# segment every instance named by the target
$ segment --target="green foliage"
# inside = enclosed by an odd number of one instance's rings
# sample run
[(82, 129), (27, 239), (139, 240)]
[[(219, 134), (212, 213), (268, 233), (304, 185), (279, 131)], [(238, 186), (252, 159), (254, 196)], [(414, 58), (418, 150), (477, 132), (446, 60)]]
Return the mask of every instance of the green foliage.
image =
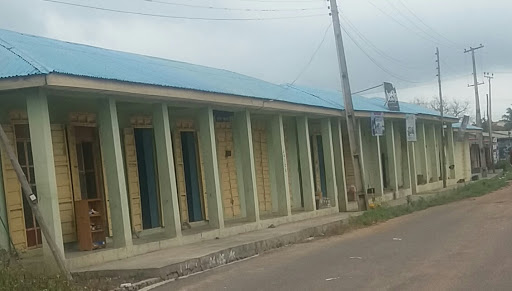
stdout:
[(392, 207), (381, 207), (368, 211), (357, 217), (352, 217), (350, 221), (350, 225), (357, 228), (358, 227), (368, 226), (417, 211), (423, 210), (432, 207), (457, 201), (468, 198), (482, 196), (489, 193), (504, 187), (508, 184), (507, 180), (512, 180), (512, 172), (507, 173), (490, 179), (481, 180), (459, 188), (428, 198), (421, 197), (417, 200), (411, 201), (405, 205), (401, 205)]
[(505, 172), (511, 172), (512, 170), (512, 166), (509, 161), (505, 160), (502, 160), (497, 163), (496, 162), (495, 168), (497, 169), (501, 169)]
[(14, 266), (12, 267), (5, 267), (0, 269), (0, 291), (30, 291), (34, 290), (63, 291), (73, 291), (84, 290), (74, 285), (74, 283), (67, 281), (66, 278), (56, 275), (51, 275), (35, 274), (19, 266)]

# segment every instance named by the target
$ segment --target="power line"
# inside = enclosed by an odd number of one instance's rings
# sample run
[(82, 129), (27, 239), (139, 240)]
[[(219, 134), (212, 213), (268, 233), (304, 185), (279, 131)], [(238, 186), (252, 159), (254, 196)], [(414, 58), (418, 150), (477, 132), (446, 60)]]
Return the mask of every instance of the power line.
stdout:
[[(429, 37), (436, 43), (440, 45), (444, 45), (443, 44), (440, 39), (428, 32), (421, 27), (414, 21), (412, 20), (406, 15), (397, 7), (389, 0), (385, 0), (391, 7), (393, 9), (408, 22), (414, 27), (424, 34), (425, 35)], [(450, 43), (451, 44), (445, 44), (453, 48), (457, 48), (457, 47)]]
[(440, 44), (436, 41), (428, 38), (423, 35), (419, 34), (406, 25), (402, 23), (402, 22), (398, 20), (390, 14), (385, 11), (376, 5), (372, 2), (371, 1), (367, 1), (367, 2), (378, 10), (383, 14), (402, 27), (407, 30), (411, 32), (417, 36), (429, 42), (433, 42), (437, 44)]
[(358, 35), (360, 39), (373, 49), (376, 53), (389, 60), (406, 69), (410, 69), (417, 70), (416, 68), (413, 68), (405, 65), (403, 61), (393, 57), (386, 53), (375, 45), (357, 29), (355, 25), (345, 16), (343, 14), (340, 10), (339, 12), (340, 18)]
[(144, 16), (162, 18), (175, 19), (196, 20), (219, 21), (254, 21), (273, 20), (288, 19), (309, 18), (323, 16), (327, 15), (325, 14), (302, 15), (290, 16), (267, 17), (259, 18), (219, 18), (197, 17), (193, 17), (173, 15), (155, 14), (122, 10), (106, 8), (96, 6), (92, 6), (74, 3), (55, 0), (40, 0), (42, 1), (72, 6), (91, 9), (103, 11), (113, 12), (115, 13), (126, 14)]
[(399, 3), (414, 17), (421, 23), (430, 30), (434, 33), (438, 35), (454, 45), (458, 47), (460, 45), (446, 37), (442, 34), (438, 32), (426, 23), (412, 10), (401, 0), (398, 0)]
[(343, 30), (356, 46), (369, 58), (372, 63), (373, 63), (378, 67), (384, 72), (393, 77), (399, 80), (410, 83), (424, 83), (420, 81), (414, 81), (406, 79), (390, 71), (383, 66), (374, 59), (370, 54), (366, 52), (356, 40), (351, 35), (346, 29), (343, 25), (340, 25)]
[(143, 0), (143, 1), (155, 3), (168, 5), (179, 6), (194, 8), (208, 9), (217, 10), (236, 11), (261, 12), (270, 12), (293, 11), (307, 11), (325, 9), (325, 7), (321, 7), (315, 8), (317, 7), (303, 8), (293, 8), (273, 9), (269, 9), (247, 8), (236, 8), (220, 7), (200, 5), (189, 4), (172, 2), (168, 1), (154, 0)]
[(332, 23), (331, 21), (325, 30), (323, 37), (321, 41), (313, 53), (307, 64), (305, 65), (301, 71), (293, 81), (291, 84), (293, 85), (303, 74), (311, 64), (313, 60), (317, 54), (324, 42), (326, 38), (328, 32), (332, 25)]

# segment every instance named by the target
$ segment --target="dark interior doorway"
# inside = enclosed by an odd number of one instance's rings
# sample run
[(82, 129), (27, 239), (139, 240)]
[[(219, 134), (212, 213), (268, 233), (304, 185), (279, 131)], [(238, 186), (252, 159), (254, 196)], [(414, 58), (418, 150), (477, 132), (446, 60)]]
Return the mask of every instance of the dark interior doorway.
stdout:
[(140, 194), (141, 204), (143, 229), (148, 229), (160, 227), (160, 215), (159, 202), (157, 187), (154, 146), (153, 130), (146, 128), (135, 128), (134, 132), (136, 148), (139, 179)]
[(190, 222), (203, 221), (204, 217), (201, 205), (201, 193), (200, 186), (199, 165), (199, 161), (197, 151), (197, 146), (196, 137), (194, 132), (181, 132), (181, 138), (183, 158), (185, 177), (187, 202), (189, 219)]

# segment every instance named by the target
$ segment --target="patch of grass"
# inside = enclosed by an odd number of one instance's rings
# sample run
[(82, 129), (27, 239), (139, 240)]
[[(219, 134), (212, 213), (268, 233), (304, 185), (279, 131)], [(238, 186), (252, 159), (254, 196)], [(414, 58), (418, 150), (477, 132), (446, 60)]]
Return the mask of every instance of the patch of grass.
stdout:
[(46, 275), (39, 273), (36, 274), (20, 266), (15, 265), (6, 267), (0, 268), (0, 291), (30, 291), (34, 290), (69, 291), (78, 291), (87, 290), (76, 285), (72, 282), (70, 282), (64, 277), (57, 275)]
[(481, 180), (453, 190), (427, 198), (420, 198), (414, 201), (409, 201), (408, 205), (402, 205), (391, 207), (381, 207), (368, 211), (361, 215), (356, 217), (352, 217), (349, 222), (351, 226), (356, 228), (361, 227), (368, 226), (417, 211), (423, 210), (435, 206), (441, 205), (468, 198), (482, 196), (489, 193), (504, 187), (508, 185), (508, 181), (512, 179), (512, 171), (511, 171), (495, 177), (491, 179)]

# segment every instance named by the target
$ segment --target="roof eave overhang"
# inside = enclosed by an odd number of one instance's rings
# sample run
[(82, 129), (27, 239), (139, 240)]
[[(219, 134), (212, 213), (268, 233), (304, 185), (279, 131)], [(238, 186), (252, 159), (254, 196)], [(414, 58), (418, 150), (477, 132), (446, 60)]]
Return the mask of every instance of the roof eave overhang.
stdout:
[(287, 112), (295, 114), (299, 113), (322, 116), (337, 117), (342, 117), (343, 111), (339, 110), (272, 100), (250, 97), (216, 93), (194, 90), (143, 84), (113, 80), (95, 78), (56, 73), (49, 73), (51, 74), (24, 77), (20, 77), (0, 79), (0, 91), (3, 91), (36, 87), (44, 87), (49, 90), (81, 93), (94, 93), (98, 96), (112, 96), (121, 100), (133, 101), (134, 102), (143, 100), (146, 102), (159, 101), (207, 104), (211, 106), (228, 107), (236, 107), (261, 112), (270, 111)]
[(21, 89), (37, 87), (41, 87), (46, 85), (46, 75), (32, 75), (28, 76), (21, 76), (6, 78), (0, 78), (0, 91), (4, 91), (17, 89)]

